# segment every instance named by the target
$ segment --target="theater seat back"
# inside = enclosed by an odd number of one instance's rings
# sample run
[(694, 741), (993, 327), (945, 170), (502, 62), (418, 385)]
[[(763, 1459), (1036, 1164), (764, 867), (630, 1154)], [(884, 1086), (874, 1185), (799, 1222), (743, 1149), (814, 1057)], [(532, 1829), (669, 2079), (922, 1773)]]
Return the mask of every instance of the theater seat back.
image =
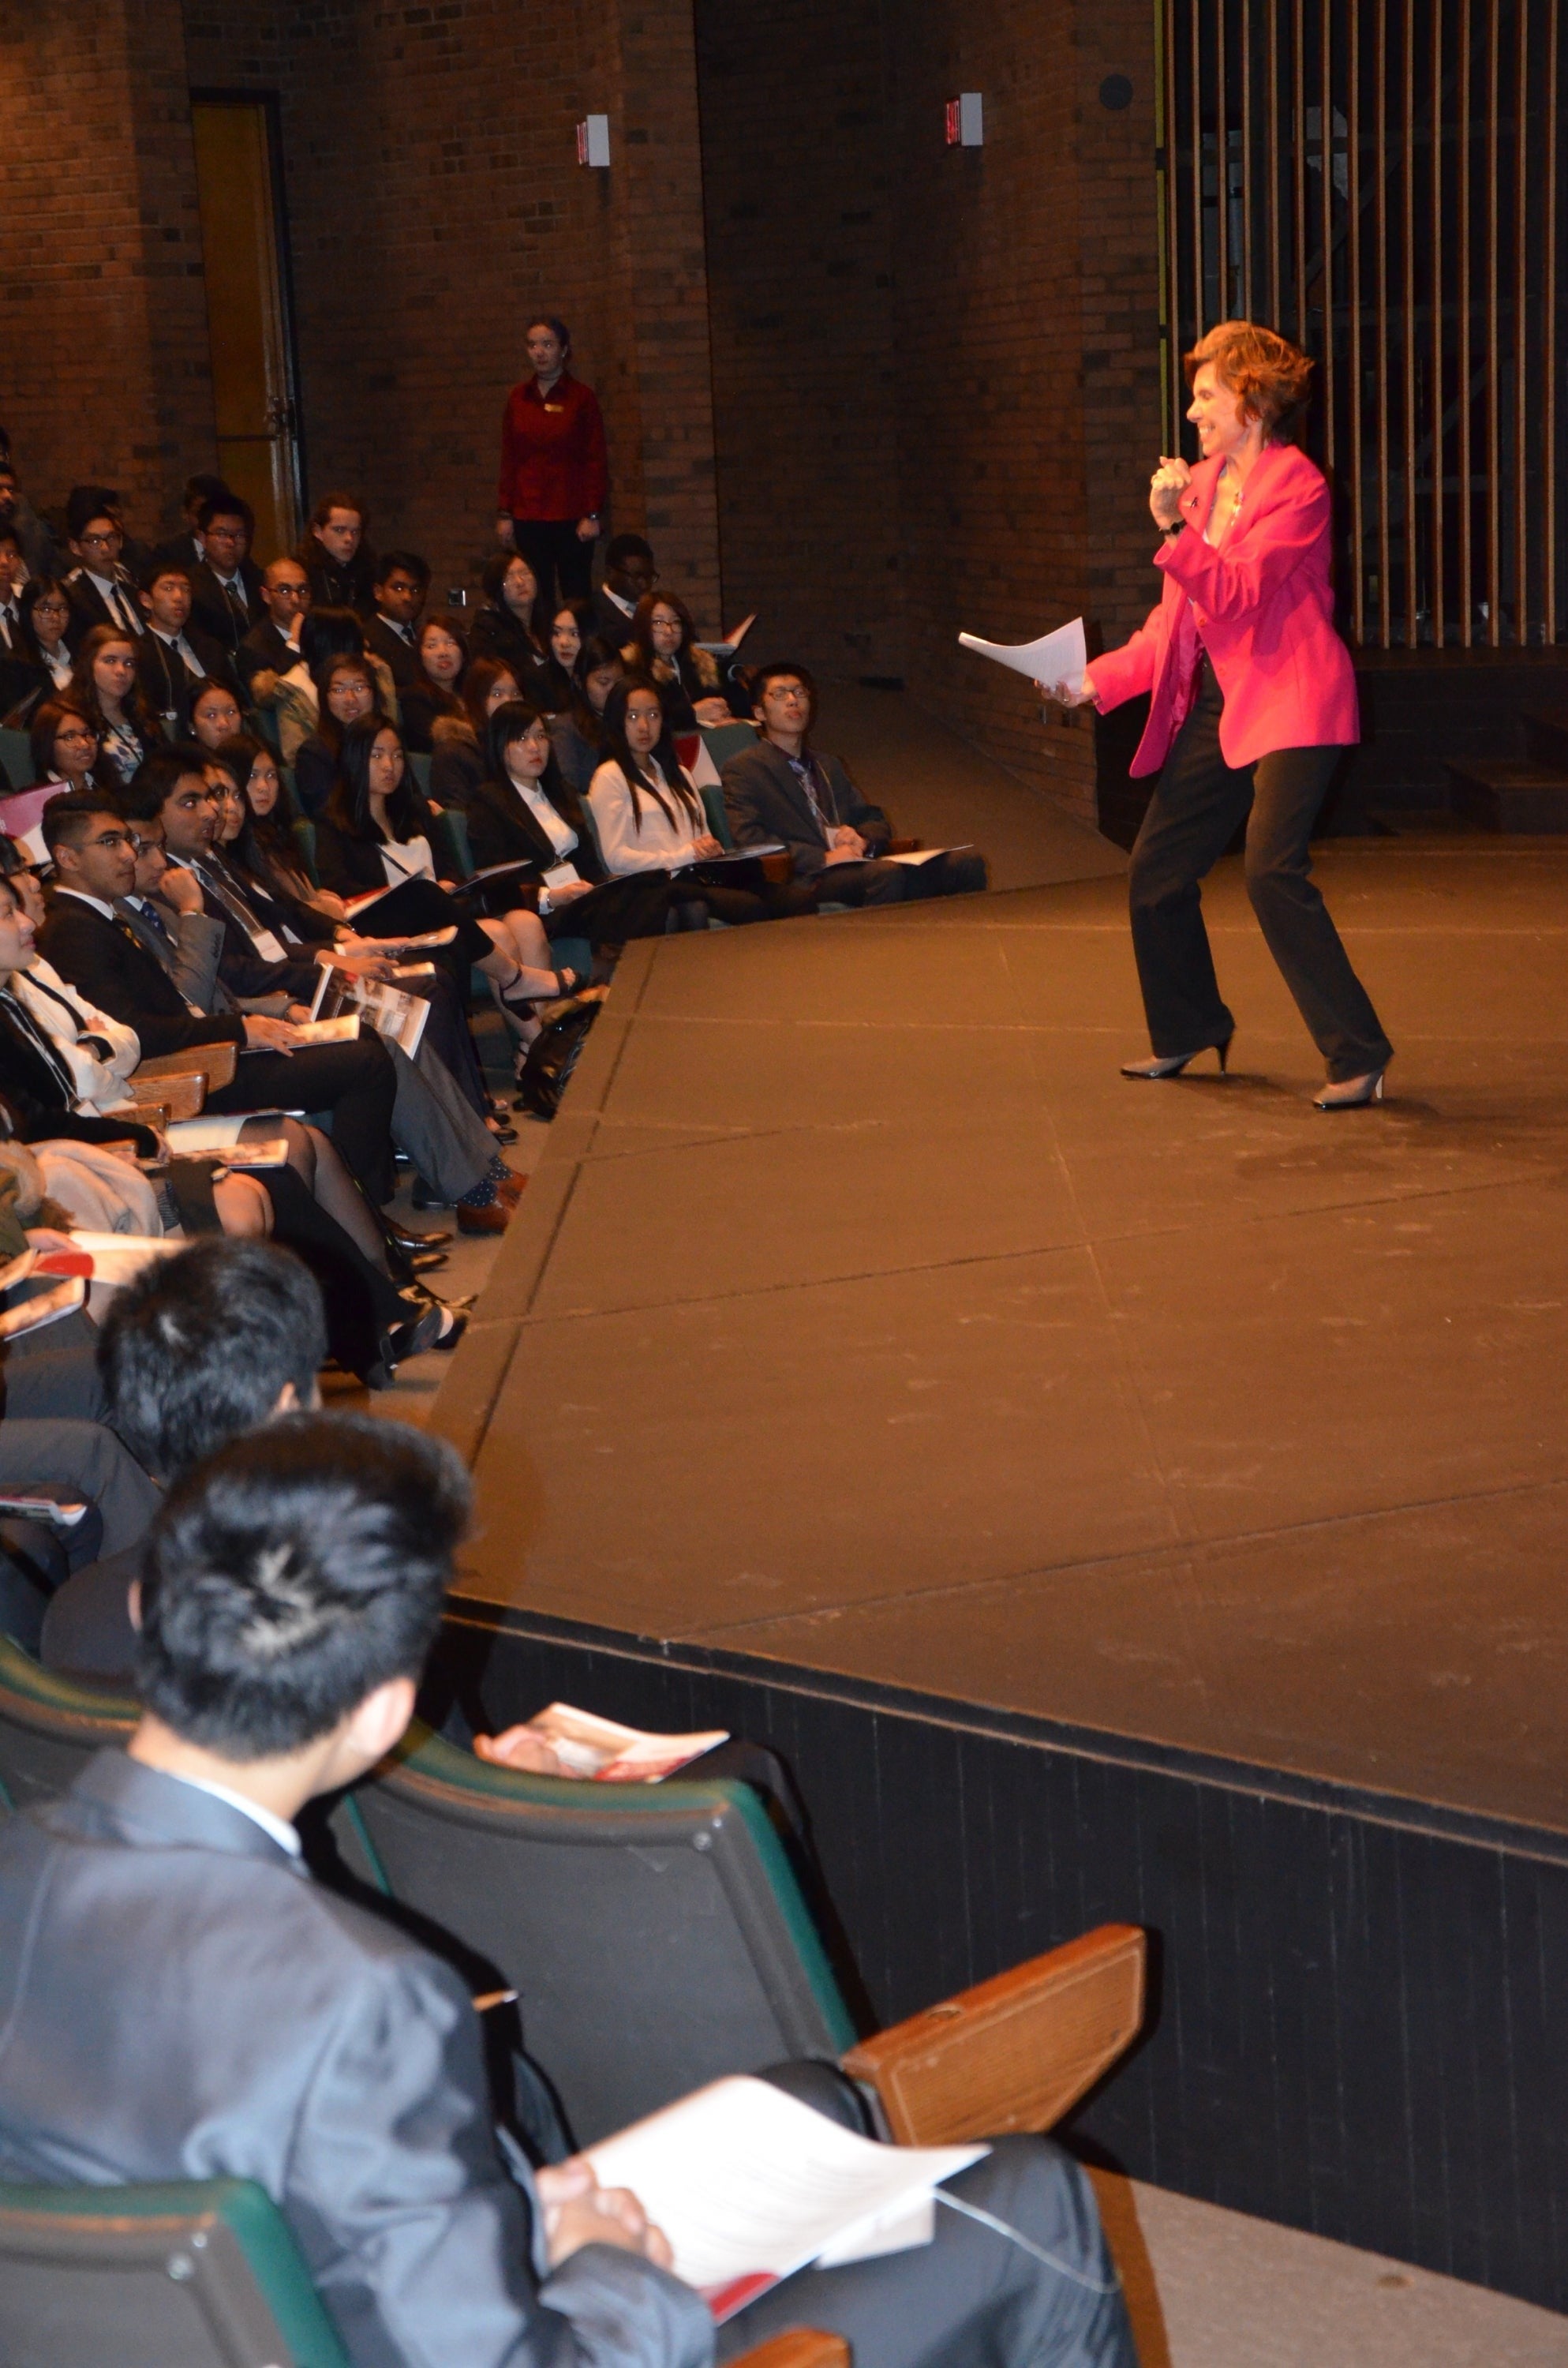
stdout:
[(133, 1701), (81, 1687), (46, 1669), (8, 1639), (0, 1636), (0, 1810), (19, 1810), (65, 1791), (98, 1748), (126, 1742), (136, 1723), (139, 1710)]
[(265, 2192), (248, 2180), (217, 2180), (161, 2185), (68, 2188), (0, 2186), (0, 2355), (6, 2368), (349, 2368), (346, 2355), (285, 2224)]
[(656, 1786), (595, 1785), (497, 1769), (420, 1729), (352, 1798), (342, 1847), (402, 1905), (450, 1935), (468, 1952), (476, 1987), (488, 1977), (518, 1991), (524, 2044), (553, 2082), (577, 2144), (586, 2145), (710, 2079), (786, 2059), (836, 2056), (854, 2042), (854, 2028), (786, 1855), (756, 1795), (744, 1784), (672, 1781)]

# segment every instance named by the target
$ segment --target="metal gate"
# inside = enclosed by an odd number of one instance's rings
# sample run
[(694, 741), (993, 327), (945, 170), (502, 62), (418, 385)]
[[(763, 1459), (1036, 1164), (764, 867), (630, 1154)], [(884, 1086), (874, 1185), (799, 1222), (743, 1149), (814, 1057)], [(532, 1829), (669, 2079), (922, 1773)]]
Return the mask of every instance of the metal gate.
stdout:
[(1560, 96), (1562, 0), (1156, 0), (1162, 42), (1159, 143), (1166, 451), (1187, 402), (1180, 356), (1215, 321), (1246, 316), (1278, 328), (1317, 361), (1308, 446), (1332, 477), (1346, 536), (1346, 620), (1355, 642), (1385, 647), (1558, 643), (1568, 626), (1568, 404), (1561, 385), (1562, 268), (1568, 171)]

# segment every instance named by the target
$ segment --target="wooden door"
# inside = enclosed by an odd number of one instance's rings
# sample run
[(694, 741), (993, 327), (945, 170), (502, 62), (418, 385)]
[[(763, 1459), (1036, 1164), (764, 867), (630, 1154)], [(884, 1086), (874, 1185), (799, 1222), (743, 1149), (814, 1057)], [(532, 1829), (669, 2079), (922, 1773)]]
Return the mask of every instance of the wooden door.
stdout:
[(265, 97), (193, 97), (192, 117), (204, 256), (219, 470), (227, 484), (251, 504), (256, 518), (256, 555), (263, 562), (292, 548), (300, 533), (301, 472), (280, 202), (270, 105)]

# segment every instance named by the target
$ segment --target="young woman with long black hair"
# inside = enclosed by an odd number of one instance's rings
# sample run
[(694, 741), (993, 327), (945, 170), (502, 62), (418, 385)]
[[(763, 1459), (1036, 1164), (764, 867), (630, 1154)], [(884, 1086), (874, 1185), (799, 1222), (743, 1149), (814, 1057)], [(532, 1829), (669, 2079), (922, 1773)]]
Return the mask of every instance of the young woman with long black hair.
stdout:
[(701, 870), (726, 852), (710, 828), (700, 795), (681, 766), (659, 689), (645, 676), (629, 675), (613, 687), (606, 702), (603, 722), (603, 757), (589, 786), (588, 803), (606, 869), (615, 877), (658, 871), (673, 877), (673, 898), (690, 925), (702, 926), (710, 916), (733, 927), (771, 917), (757, 866), (726, 867), (742, 878), (756, 877), (756, 888), (742, 886)]

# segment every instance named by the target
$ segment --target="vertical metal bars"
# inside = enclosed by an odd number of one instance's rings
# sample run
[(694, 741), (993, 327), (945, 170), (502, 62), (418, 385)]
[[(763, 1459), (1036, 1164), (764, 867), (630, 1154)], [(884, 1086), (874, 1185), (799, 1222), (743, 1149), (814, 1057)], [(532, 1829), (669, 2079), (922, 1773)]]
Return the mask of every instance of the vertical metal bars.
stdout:
[(1538, 645), (1568, 637), (1558, 590), (1568, 552), (1568, 461), (1560, 415), (1565, 127), (1559, 113), (1563, 0), (1155, 0), (1160, 13), (1163, 243), (1167, 416), (1176, 436), (1186, 400), (1179, 356), (1211, 323), (1240, 312), (1270, 323), (1308, 350), (1317, 366), (1308, 445), (1335, 483), (1345, 620), (1358, 640), (1384, 646)]

